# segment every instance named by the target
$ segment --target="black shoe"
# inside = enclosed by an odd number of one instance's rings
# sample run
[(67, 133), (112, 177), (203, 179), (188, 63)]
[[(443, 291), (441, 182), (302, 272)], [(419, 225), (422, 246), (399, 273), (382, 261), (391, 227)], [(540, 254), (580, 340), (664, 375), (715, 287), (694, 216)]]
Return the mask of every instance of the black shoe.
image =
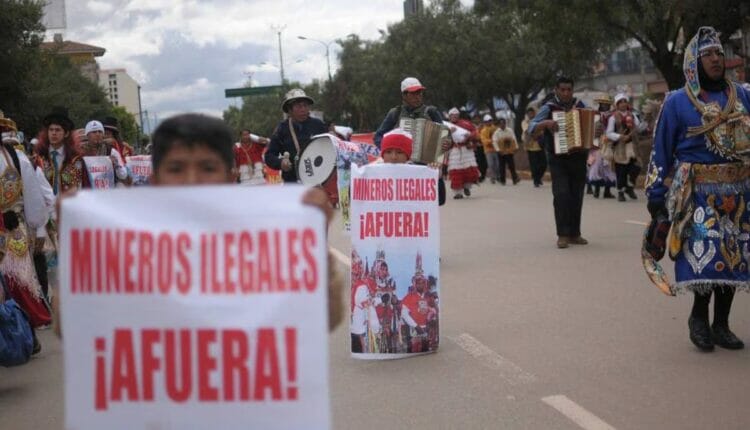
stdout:
[(634, 200), (637, 200), (637, 196), (634, 191), (633, 188), (629, 188), (624, 192), (628, 195), (627, 196)]
[(689, 329), (689, 336), (694, 345), (700, 350), (704, 352), (709, 352), (714, 350), (714, 343), (712, 339), (712, 334), (707, 321), (699, 318), (695, 318), (691, 316), (688, 321)]
[(462, 194), (455, 194), (454, 197), (454, 199), (462, 199), (464, 198)]
[(594, 188), (593, 197), (598, 199), (600, 196), (600, 188), (598, 187)]
[(621, 192), (618, 192), (617, 200), (620, 202), (626, 202), (626, 199), (624, 193), (620, 191)]
[(615, 197), (608, 188), (606, 188), (604, 193), (603, 196), (604, 199), (610, 199), (615, 198)]
[(515, 185), (519, 183), (520, 181), (520, 179), (518, 178), (514, 179), (513, 180), (513, 185)]
[(586, 194), (590, 194), (589, 195), (594, 193), (591, 185), (589, 184), (587, 184), (586, 189)]
[(464, 188), (463, 190), (463, 194), (468, 197), (469, 196), (471, 196), (471, 192), (469, 188)]
[(712, 339), (715, 344), (721, 347), (726, 349), (737, 350), (744, 348), (744, 343), (727, 327), (722, 326), (714, 324), (712, 327)]

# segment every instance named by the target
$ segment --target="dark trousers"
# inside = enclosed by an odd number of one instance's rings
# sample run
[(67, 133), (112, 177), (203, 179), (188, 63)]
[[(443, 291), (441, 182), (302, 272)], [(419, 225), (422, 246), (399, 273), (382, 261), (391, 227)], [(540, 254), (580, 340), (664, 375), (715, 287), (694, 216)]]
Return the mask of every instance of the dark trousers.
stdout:
[(351, 338), (351, 352), (356, 353), (362, 353), (364, 350), (363, 342), (362, 341), (363, 335), (359, 335), (351, 333), (350, 332)]
[(628, 164), (623, 164), (615, 163), (615, 169), (618, 191), (622, 191), (634, 187), (637, 177), (640, 172), (640, 167), (636, 164), (636, 160), (632, 159)]
[(518, 181), (518, 176), (515, 167), (513, 154), (508, 154), (504, 155), (499, 155), (499, 178), (500, 182), (504, 184), (506, 181), (506, 166), (510, 171), (511, 177), (514, 183)]
[(528, 158), (532, 177), (534, 184), (542, 184), (542, 179), (546, 170), (547, 166), (547, 160), (544, 151), (540, 150), (538, 151), (527, 151)]
[(586, 162), (588, 154), (585, 150), (568, 155), (562, 156), (549, 155), (549, 166), (552, 182), (553, 201), (557, 235), (560, 236), (577, 237), (581, 235), (581, 217), (583, 200), (586, 181)]
[(483, 149), (482, 145), (478, 145), (475, 151), (475, 155), (478, 169), (479, 169), (480, 175), (479, 182), (484, 181), (488, 167), (488, 163), (486, 155)]
[(43, 295), (46, 300), (49, 300), (48, 290), (47, 261), (45, 255), (41, 253), (33, 253), (33, 260), (38, 280), (42, 289)]

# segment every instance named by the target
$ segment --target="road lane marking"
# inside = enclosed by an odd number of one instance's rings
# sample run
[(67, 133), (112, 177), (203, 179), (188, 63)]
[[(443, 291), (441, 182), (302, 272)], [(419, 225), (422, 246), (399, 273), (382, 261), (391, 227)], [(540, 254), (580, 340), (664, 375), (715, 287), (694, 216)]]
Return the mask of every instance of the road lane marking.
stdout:
[(624, 223), (629, 224), (644, 226), (648, 226), (649, 224), (645, 222), (630, 220), (625, 220)]
[(329, 247), (329, 252), (341, 263), (347, 266), (347, 267), (351, 267), (351, 259), (343, 253), (340, 251), (332, 247)]
[(558, 411), (577, 424), (582, 428), (586, 430), (615, 430), (615, 428), (605, 422), (564, 395), (555, 395), (542, 398), (541, 400)]
[(527, 372), (514, 363), (500, 355), (467, 333), (463, 333), (455, 337), (452, 336), (448, 338), (456, 343), (470, 355), (477, 359), (488, 367), (499, 372), (501, 377), (507, 381), (510, 385), (519, 385), (533, 382), (537, 379), (534, 375)]

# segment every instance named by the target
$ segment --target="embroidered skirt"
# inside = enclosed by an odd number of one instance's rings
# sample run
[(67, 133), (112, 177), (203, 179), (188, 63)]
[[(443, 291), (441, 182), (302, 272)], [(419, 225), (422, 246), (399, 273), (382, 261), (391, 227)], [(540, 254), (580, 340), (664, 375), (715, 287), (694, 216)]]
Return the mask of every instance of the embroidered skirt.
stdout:
[(732, 163), (709, 165), (684, 163), (678, 167), (669, 195), (668, 204), (673, 223), (669, 246), (671, 256), (675, 261), (676, 291), (694, 291), (705, 293), (716, 287), (729, 286), (750, 290), (750, 184), (750, 166), (739, 163)]

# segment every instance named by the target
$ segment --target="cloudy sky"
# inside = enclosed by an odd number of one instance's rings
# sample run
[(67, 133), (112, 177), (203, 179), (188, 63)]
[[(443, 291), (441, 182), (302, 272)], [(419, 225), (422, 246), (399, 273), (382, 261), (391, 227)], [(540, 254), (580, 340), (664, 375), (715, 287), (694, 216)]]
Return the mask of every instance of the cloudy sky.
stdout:
[[(282, 32), (282, 44), (286, 79), (306, 82), (327, 77), (325, 47), (320, 43), (297, 39), (299, 35), (328, 42), (354, 33), (365, 39), (380, 38), (379, 30), (403, 19), (403, 0), (367, 0), (363, 1), (329, 0), (66, 0), (67, 28), (64, 38), (105, 48), (107, 53), (98, 59), (102, 68), (126, 68), (129, 74), (141, 84), (143, 109), (162, 118), (178, 112), (197, 111), (218, 115), (228, 106), (238, 103), (239, 99), (224, 99), (224, 89), (239, 87), (250, 78), (254, 86), (275, 85), (280, 83), (278, 41), (274, 27), (285, 27)], [(331, 68), (336, 73), (338, 45), (331, 43)]]

